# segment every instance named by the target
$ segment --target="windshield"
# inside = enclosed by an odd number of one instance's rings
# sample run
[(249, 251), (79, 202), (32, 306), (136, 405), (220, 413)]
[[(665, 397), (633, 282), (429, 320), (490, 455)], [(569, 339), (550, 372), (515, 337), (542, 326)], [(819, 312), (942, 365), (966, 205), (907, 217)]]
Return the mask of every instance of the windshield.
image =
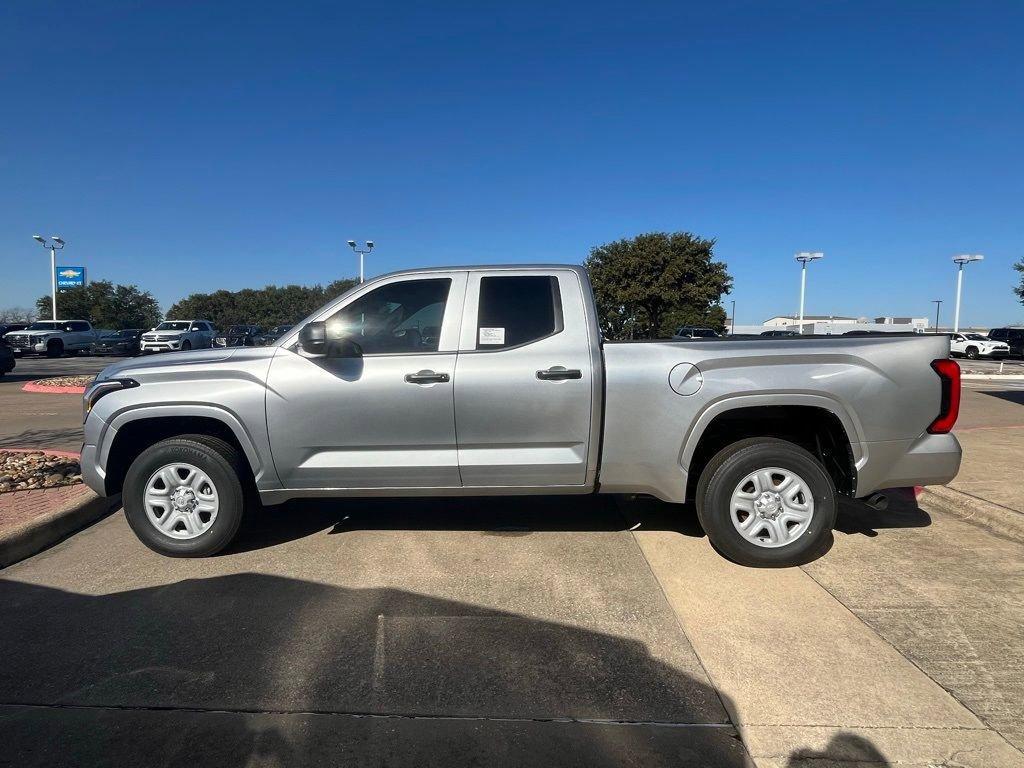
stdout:
[(967, 339), (981, 341), (990, 341), (989, 337), (981, 334), (973, 333), (965, 334)]
[(243, 335), (249, 333), (249, 326), (243, 325), (235, 325), (229, 327), (225, 333), (227, 335)]
[(36, 322), (28, 326), (27, 330), (62, 330), (63, 323), (50, 321), (48, 322)]
[(158, 331), (187, 331), (192, 323), (185, 321), (172, 321), (170, 322), (163, 322), (155, 329)]
[(105, 339), (132, 338), (139, 334), (139, 330), (122, 330), (108, 333), (103, 335), (101, 338)]

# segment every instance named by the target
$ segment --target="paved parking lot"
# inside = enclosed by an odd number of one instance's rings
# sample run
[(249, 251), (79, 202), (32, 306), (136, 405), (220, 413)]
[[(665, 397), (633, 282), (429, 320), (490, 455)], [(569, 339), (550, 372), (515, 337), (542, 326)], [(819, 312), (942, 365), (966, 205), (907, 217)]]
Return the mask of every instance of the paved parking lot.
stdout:
[[(139, 545), (119, 512), (51, 549), (0, 573), (4, 621), (0, 627), (0, 714), (7, 751), (0, 759), (19, 765), (137, 764), (142, 765), (748, 765), (1023, 765), (1024, 729), (1024, 547), (902, 495), (884, 514), (846, 503), (829, 554), (802, 569), (760, 570), (735, 566), (712, 551), (690, 511), (652, 502), (582, 498), (345, 501), (289, 504), (255, 513), (230, 551), (206, 560), (165, 559)], [(73, 446), (80, 438), (79, 397), (20, 393), (18, 382), (0, 382), (0, 409), (6, 414), (0, 443), (42, 435)], [(962, 426), (970, 468), (976, 451), (1021, 456), (1021, 442), (991, 450), (987, 435), (1024, 437), (1024, 391), (977, 388), (964, 391)], [(55, 362), (82, 372), (97, 362), (82, 358)], [(45, 432), (22, 413), (46, 412)]]

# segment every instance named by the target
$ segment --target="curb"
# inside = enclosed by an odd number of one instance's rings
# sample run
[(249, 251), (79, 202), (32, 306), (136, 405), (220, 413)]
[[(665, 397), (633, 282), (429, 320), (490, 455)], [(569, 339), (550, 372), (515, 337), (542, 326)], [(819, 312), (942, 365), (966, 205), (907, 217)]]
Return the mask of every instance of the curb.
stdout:
[(933, 505), (942, 511), (987, 529), (997, 535), (1024, 544), (1024, 513), (1016, 511), (944, 486), (929, 486), (924, 488), (918, 497), (918, 501)]
[(41, 385), (33, 381), (34, 382), (27, 382), (21, 389), (26, 392), (35, 393), (68, 394), (84, 394), (86, 387), (72, 386), (59, 386)]
[(75, 451), (68, 451), (45, 448), (32, 448), (6, 447), (0, 446), (0, 452), (27, 453), (33, 453), (40, 452), (49, 455), (78, 460), (81, 458), (80, 453)]
[(992, 381), (1017, 381), (1024, 380), (1024, 374), (961, 374), (961, 380)]
[(5, 568), (54, 545), (76, 532), (88, 526), (109, 514), (120, 504), (120, 495), (109, 497), (100, 497), (90, 490), (83, 498), (72, 502), (59, 509), (36, 518), (27, 523), (0, 534), (0, 568)]

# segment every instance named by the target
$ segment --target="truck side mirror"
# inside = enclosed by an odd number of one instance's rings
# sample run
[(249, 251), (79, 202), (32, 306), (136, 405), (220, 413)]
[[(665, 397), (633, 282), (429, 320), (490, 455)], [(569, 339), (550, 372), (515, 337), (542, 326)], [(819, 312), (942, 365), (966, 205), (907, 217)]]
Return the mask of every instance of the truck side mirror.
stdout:
[(305, 325), (301, 330), (299, 336), (299, 345), (302, 350), (308, 354), (315, 355), (324, 355), (326, 344), (326, 323), (323, 321), (313, 321)]

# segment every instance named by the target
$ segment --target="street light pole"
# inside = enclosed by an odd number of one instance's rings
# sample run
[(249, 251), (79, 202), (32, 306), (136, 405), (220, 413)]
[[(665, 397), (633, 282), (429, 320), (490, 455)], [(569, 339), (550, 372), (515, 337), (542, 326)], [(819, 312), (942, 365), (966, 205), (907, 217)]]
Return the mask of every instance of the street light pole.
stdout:
[(60, 236), (52, 236), (51, 242), (47, 242), (46, 238), (39, 235), (34, 235), (33, 238), (45, 248), (50, 249), (51, 263), (50, 275), (51, 279), (51, 302), (52, 320), (57, 321), (56, 294), (56, 277), (55, 270), (56, 266), (55, 255), (56, 250), (63, 249), (65, 242)]
[(800, 252), (795, 255), (795, 259), (802, 263), (801, 272), (801, 284), (800, 297), (799, 320), (799, 332), (802, 336), (803, 331), (804, 309), (805, 303), (806, 269), (808, 262), (821, 259), (825, 255), (821, 252)]
[(359, 255), (359, 282), (364, 283), (364, 255), (372, 251), (374, 245), (374, 241), (365, 241), (366, 243), (365, 249), (358, 248), (356, 243), (353, 239), (346, 242), (352, 250)]
[(731, 319), (731, 326), (730, 335), (735, 335), (735, 323), (736, 301), (734, 300), (731, 301), (732, 306)]
[(959, 324), (961, 301), (961, 295), (964, 265), (972, 262), (984, 260), (984, 256), (979, 254), (964, 254), (953, 257), (953, 260), (958, 266), (957, 286), (953, 333), (959, 332)]
[(943, 302), (943, 300), (932, 300), (932, 303), (936, 303), (936, 314), (935, 329), (934, 333), (939, 333), (939, 314), (941, 305)]

